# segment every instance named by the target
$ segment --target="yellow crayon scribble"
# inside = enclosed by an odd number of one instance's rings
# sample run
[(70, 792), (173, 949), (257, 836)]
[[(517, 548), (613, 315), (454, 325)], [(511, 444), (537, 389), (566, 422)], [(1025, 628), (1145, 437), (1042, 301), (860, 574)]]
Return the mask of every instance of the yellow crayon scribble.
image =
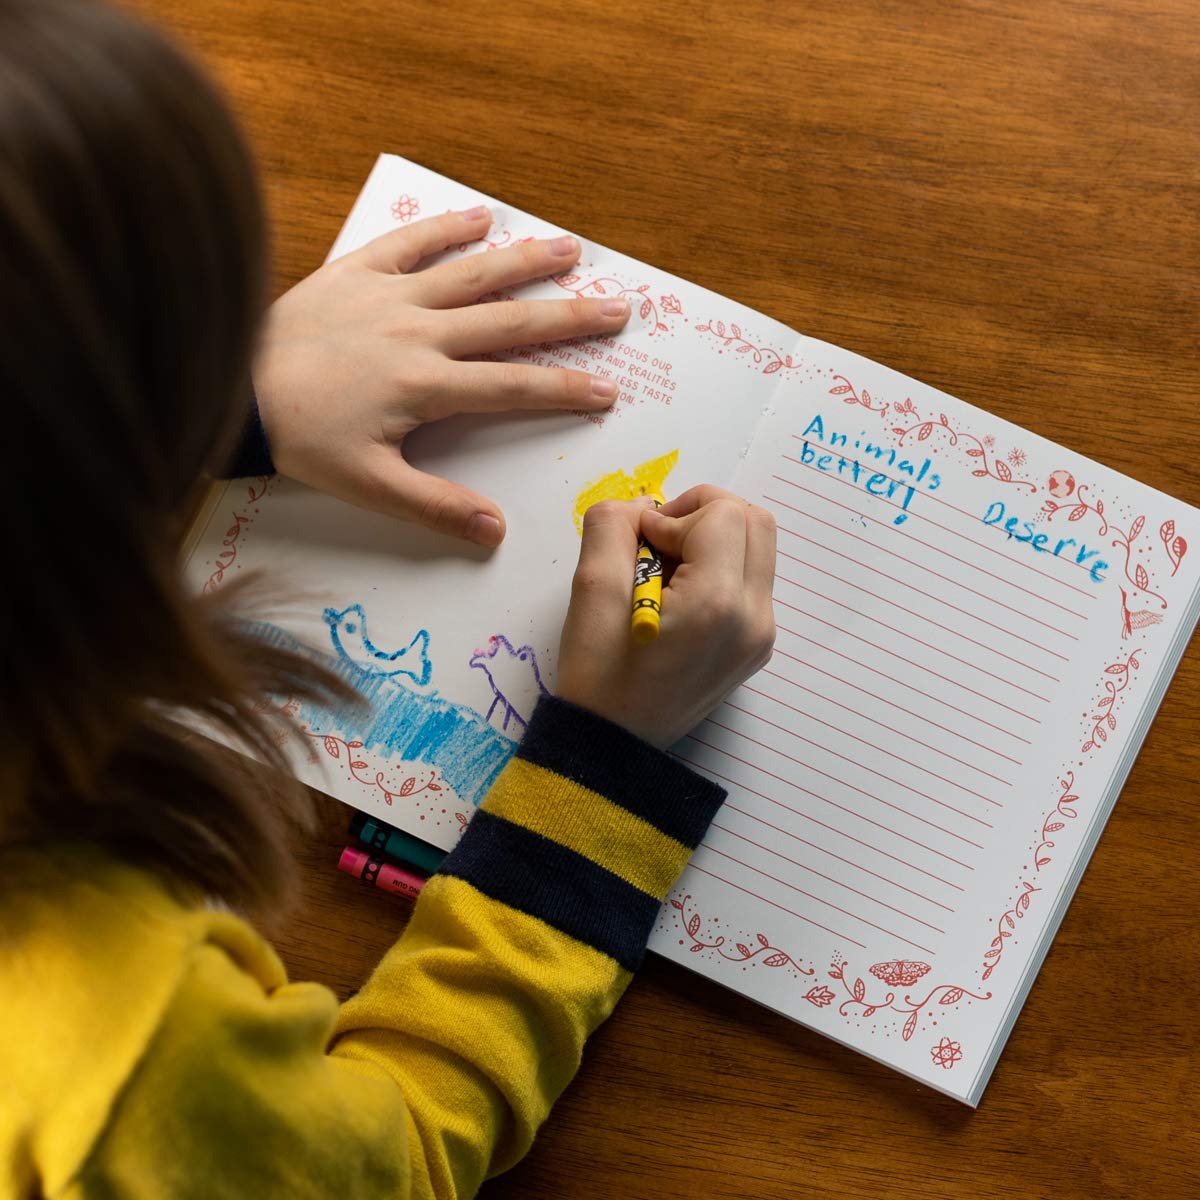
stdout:
[(576, 498), (573, 514), (577, 532), (581, 534), (584, 513), (593, 505), (605, 500), (615, 500), (628, 501), (654, 491), (661, 491), (666, 478), (676, 465), (679, 453), (678, 449), (656, 458), (635, 466), (632, 476), (623, 470), (615, 471), (590, 482), (579, 492)]

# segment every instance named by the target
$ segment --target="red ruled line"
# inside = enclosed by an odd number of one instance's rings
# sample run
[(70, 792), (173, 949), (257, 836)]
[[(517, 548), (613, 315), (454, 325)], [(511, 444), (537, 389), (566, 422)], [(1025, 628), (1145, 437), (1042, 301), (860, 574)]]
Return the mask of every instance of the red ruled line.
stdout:
[[(900, 806), (887, 801), (836, 776), (824, 771), (777, 748), (709, 718), (708, 723), (772, 752), (816, 774), (828, 779), (913, 819), (977, 849), (984, 850), (983, 845)], [(765, 724), (773, 724), (764, 719), (757, 718)], [(788, 732), (781, 726), (774, 726), (781, 731)]]
[(811, 893), (767, 871), (752, 866), (705, 843), (703, 847), (704, 852), (719, 856), (745, 869), (770, 880), (811, 900), (820, 903), (849, 918), (927, 953), (934, 954), (933, 950), (895, 932)]
[[(1013, 631), (1005, 626), (989, 621), (934, 594), (925, 591), (895, 577), (875, 566), (863, 562), (819, 541), (795, 534), (799, 539), (884, 578), (910, 592), (923, 596), (950, 609), (1011, 637), (1064, 662), (1070, 662), (1069, 657), (1042, 645)], [(779, 553), (796, 561), (803, 561), (781, 550)], [(877, 597), (887, 603), (896, 603), (881, 597)], [(842, 580), (851, 586), (858, 587), (859, 585)], [(1076, 641), (1079, 639), (1071, 635), (1065, 635)], [(867, 592), (870, 596), (875, 593)]]
[[(1004, 807), (1002, 803), (935, 772), (919, 764), (907, 759), (861, 737), (837, 725), (820, 718), (767, 693), (751, 687), (747, 684), (742, 684), (744, 690), (763, 697), (799, 715), (807, 720), (824, 726), (880, 753), (915, 769), (927, 775), (962, 791), (971, 796), (1000, 808)], [(917, 791), (906, 784), (900, 784), (919, 795), (926, 796), (921, 792)], [(1009, 781), (998, 779), (1006, 786), (1012, 786)], [(947, 805), (953, 811), (962, 813), (962, 811)], [(810, 742), (812, 745), (820, 747), (820, 743)], [(881, 774), (881, 778), (890, 778)], [(853, 758), (845, 761), (854, 762)], [(934, 800), (935, 804), (943, 802)], [(964, 813), (960, 815), (970, 815)], [(970, 818), (976, 820), (980, 818)], [(925, 797), (931, 799), (932, 797)]]
[[(709, 766), (701, 764), (680, 754), (674, 754), (682, 761), (712, 776), (753, 795), (767, 802), (845, 839), (874, 852), (915, 872), (962, 893), (966, 889), (928, 870), (901, 858), (893, 853), (826, 823), (821, 821), (802, 809), (794, 808), (775, 798), (750, 787), (744, 783), (722, 774)], [(763, 768), (756, 767), (728, 751), (720, 749), (689, 734), (690, 739), (717, 752), (721, 753), (774, 778), (803, 793), (819, 800), (823, 798)], [(797, 840), (810, 844), (806, 840), (775, 825), (760, 817), (738, 808), (726, 801), (725, 807), (766, 825)], [(880, 823), (867, 820), (869, 824), (873, 824), (882, 829), (888, 829)], [(932, 898), (921, 896), (931, 902), (937, 904)], [(895, 886), (904, 888), (902, 884), (896, 883)], [(842, 809), (852, 815), (851, 810)], [(840, 861), (851, 862), (851, 860), (843, 859)], [(834, 807), (842, 808), (835, 803)], [(832, 855), (832, 851), (824, 851)], [(894, 833), (895, 831), (887, 830), (887, 832)], [(865, 867), (859, 868), (866, 871)], [(956, 910), (946, 909), (951, 912)], [(922, 844), (913, 842), (917, 845)]]
[[(901, 655), (831, 622), (808, 612), (774, 596), (774, 602), (809, 619), (825, 625), (910, 665), (909, 660)], [(1040, 725), (1042, 720), (1035, 717), (937, 672), (926, 666), (921, 666), (919, 670), (961, 688), (971, 694), (988, 701), (1015, 714)], [(777, 623), (777, 628), (789, 633), (795, 632)], [(805, 635), (793, 634), (799, 638)]]
[(1051, 698), (1042, 695), (958, 656), (933, 644), (901, 630), (878, 618), (856, 609), (835, 598), (826, 595), (777, 573), (775, 577), (781, 581), (815, 596), (843, 611), (857, 615), (877, 626), (887, 629), (901, 637), (942, 655), (985, 676), (995, 680), (1044, 703), (1052, 703)]
[[(909, 510), (907, 515), (912, 516), (965, 541), (978, 548), (997, 555), (1013, 566), (1019, 566), (1045, 579), (1086, 595), (1094, 594), (1077, 587), (1049, 572), (1042, 571), (1031, 562), (1013, 558), (997, 547), (982, 543), (963, 533), (934, 520), (926, 515)], [(787, 455), (782, 455), (784, 459), (824, 477), (832, 479), (861, 491), (853, 482), (821, 470), (813, 464), (806, 464)], [(1060, 558), (1055, 556), (1056, 560), (1078, 568), (1090, 573), (1091, 567), (1070, 558)], [(899, 508), (899, 504), (891, 504), (883, 497), (873, 497), (883, 500), (886, 505)], [(978, 517), (973, 514), (965, 513), (973, 521), (980, 521)], [(931, 496), (930, 492), (920, 492), (922, 496)], [(908, 487), (902, 481), (897, 481)]]
[[(1061, 679), (1032, 666), (1026, 661), (1005, 653), (986, 643), (973, 638), (935, 619), (919, 613), (896, 601), (891, 600), (860, 585), (836, 575), (805, 560), (784, 551), (778, 551), (779, 555), (832, 580), (878, 600), (884, 604), (902, 611), (944, 632), (991, 653), (1026, 670), (1042, 676), (1054, 683), (1061, 683)], [(1048, 655), (1054, 653), (1033, 643), (1029, 643)], [(1070, 661), (1060, 655), (1054, 655), (1066, 661)]]
[[(713, 823), (712, 827), (757, 848), (817, 877), (854, 894), (940, 934), (945, 934), (945, 930), (915, 916), (909, 912), (883, 901), (877, 897), (854, 887), (834, 877), (825, 874), (776, 850), (755, 841), (724, 826)], [(707, 848), (716, 853), (723, 853), (706, 841)]]
[[(749, 812), (727, 802), (721, 810), (735, 812), (748, 819), (764, 825), (814, 850), (824, 854), (852, 868), (937, 907), (952, 915), (956, 912), (954, 908), (921, 893), (888, 877), (871, 870), (860, 863), (840, 855)], [(745, 837), (735, 831), (720, 827), (734, 837)], [(744, 785), (736, 785), (752, 793), (753, 789), (744, 788)], [(754, 792), (757, 796), (762, 794)]]
[[(925, 573), (959, 588), (978, 598), (986, 600), (1009, 612), (1033, 622), (1063, 637), (1078, 641), (1078, 637), (1029, 614), (986, 593), (973, 588), (959, 580), (943, 574), (900, 553), (847, 530), (835, 524), (769, 496), (764, 496), (765, 500), (783, 507), (831, 530), (839, 535), (861, 542), (873, 551), (895, 558)], [(779, 525), (780, 531), (807, 541), (811, 540), (789, 528)], [(1063, 610), (1084, 620), (1083, 614), (1073, 614), (1071, 610)]]
[[(813, 639), (788, 628), (777, 624), (778, 629), (839, 657), (873, 674), (889, 680), (901, 687), (913, 692), (993, 729), (1027, 745), (1033, 745), (1030, 740), (917, 688)], [(857, 690), (888, 705), (901, 708), (914, 716), (1019, 766), (1023, 763), (966, 736), (934, 722), (925, 714), (919, 714), (869, 691), (857, 684), (848, 684)], [(821, 668), (806, 660), (782, 650), (775, 646), (775, 652), (802, 664), (836, 681), (848, 683), (848, 681)]]
[[(991, 823), (983, 819), (894, 778), (838, 752), (789, 728), (742, 707), (727, 699), (726, 706), (812, 747), (820, 751), (845, 762), (960, 816), (967, 820), (972, 821), (988, 829), (995, 828)], [(909, 815), (949, 834), (953, 832), (915, 813), (886, 801), (836, 776), (828, 776), (841, 783)], [(953, 835), (983, 850), (983, 846), (957, 834)], [(986, 800), (987, 798), (971, 791), (970, 794)], [(813, 770), (818, 770), (810, 764), (806, 764)], [(784, 707), (792, 708), (780, 701)]]
[[(807, 692), (825, 703), (832, 703), (848, 712), (874, 724), (878, 724), (882, 727), (915, 744), (921, 746), (954, 762), (967, 767), (1007, 787), (1012, 787), (1011, 781), (999, 776), (993, 774), (987, 771), (975, 764), (951, 754), (916, 738), (882, 722), (878, 721), (859, 711), (839, 701), (835, 700), (828, 696), (774, 671), (764, 668), (762, 672), (778, 679), (800, 690)], [(900, 761), (906, 762), (908, 761), (900, 757)], [(822, 724), (828, 724), (827, 722), (821, 721)], [(994, 801), (990, 802), (995, 804), (999, 802)], [(785, 657), (795, 657), (793, 656), (785, 655)], [(748, 685), (744, 685), (750, 691)], [(871, 746), (871, 743), (863, 743)], [(892, 753), (888, 751), (883, 751), (886, 753)], [(927, 723), (934, 724), (932, 721)], [(794, 711), (802, 711), (798, 709)], [(819, 719), (815, 717), (811, 719)]]
[[(787, 485), (859, 516), (931, 550), (1050, 605), (1081, 619), (1086, 619), (1085, 614), (1079, 613), (1028, 588), (1023, 587), (1002, 575), (997, 574), (948, 551), (893, 526), (869, 517), (848, 506), (833, 500), (817, 492), (779, 476), (772, 476)], [(805, 511), (764, 495), (764, 498), (803, 515)]]
[(865, 950), (866, 946), (862, 943), (844, 934), (839, 933), (802, 914), (798, 913), (760, 895), (722, 876), (698, 866), (693, 861), (691, 869), (715, 879), (770, 906), (817, 927), (839, 939), (845, 940), (856, 946)]

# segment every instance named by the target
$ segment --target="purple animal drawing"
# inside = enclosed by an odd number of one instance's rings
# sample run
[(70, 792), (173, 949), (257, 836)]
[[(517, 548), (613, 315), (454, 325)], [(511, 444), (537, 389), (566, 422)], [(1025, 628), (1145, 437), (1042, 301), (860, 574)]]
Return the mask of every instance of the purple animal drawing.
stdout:
[(489, 636), (487, 647), (476, 651), (469, 662), (469, 666), (483, 671), (493, 694), (493, 699), (485, 718), (488, 722), (497, 721), (503, 731), (508, 732), (511, 723), (516, 722), (522, 729), (527, 725), (538, 696), (549, 692), (542, 679), (534, 649), (527, 644), (516, 649), (504, 635)]

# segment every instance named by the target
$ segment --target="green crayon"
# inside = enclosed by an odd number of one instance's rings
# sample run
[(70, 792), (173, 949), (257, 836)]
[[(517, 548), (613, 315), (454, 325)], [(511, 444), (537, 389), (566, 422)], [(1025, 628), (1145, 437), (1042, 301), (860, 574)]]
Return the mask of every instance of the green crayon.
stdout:
[(428, 874), (433, 874), (439, 869), (449, 853), (373, 817), (358, 811), (352, 819), (349, 829), (349, 834), (382, 854), (400, 861)]

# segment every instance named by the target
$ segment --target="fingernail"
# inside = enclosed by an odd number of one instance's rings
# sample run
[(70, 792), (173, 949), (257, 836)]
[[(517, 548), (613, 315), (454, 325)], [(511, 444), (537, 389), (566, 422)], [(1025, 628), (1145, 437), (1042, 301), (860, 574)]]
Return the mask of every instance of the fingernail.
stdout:
[(503, 534), (500, 522), (495, 517), (482, 513), (476, 513), (470, 520), (466, 529), (466, 535), (468, 539), (480, 545), (490, 548), (498, 546), (502, 540)]
[(627, 316), (629, 311), (629, 303), (626, 299), (613, 298), (603, 301), (600, 305), (600, 311), (603, 315), (612, 317), (623, 316)]
[(609, 400), (616, 396), (617, 390), (616, 384), (612, 381), (607, 379), (593, 378), (591, 384), (591, 390), (593, 395), (598, 398)]
[(472, 221), (481, 219), (488, 215), (488, 207), (480, 205), (467, 210), (463, 210), (460, 214), (464, 220)]
[(566, 256), (578, 252), (578, 242), (576, 238), (568, 235), (564, 235), (551, 240), (548, 247), (551, 254), (555, 256)]

